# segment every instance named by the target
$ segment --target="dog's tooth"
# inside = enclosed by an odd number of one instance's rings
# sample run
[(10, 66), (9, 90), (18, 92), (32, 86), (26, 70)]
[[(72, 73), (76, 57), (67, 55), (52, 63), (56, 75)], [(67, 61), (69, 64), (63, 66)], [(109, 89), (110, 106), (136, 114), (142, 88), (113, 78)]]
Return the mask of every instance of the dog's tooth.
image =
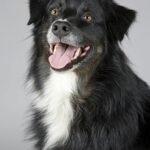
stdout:
[(55, 54), (57, 50), (57, 48), (58, 48), (60, 44), (57, 44), (53, 46), (53, 54)]
[(90, 46), (86, 46), (84, 49), (86, 50), (84, 51), (89, 51), (90, 50)]
[(81, 57), (85, 56), (87, 52), (83, 52), (85, 53), (82, 53), (80, 57)]
[(53, 53), (53, 46), (54, 45), (50, 44), (50, 53)]
[(56, 45), (53, 52), (53, 54), (55, 54), (57, 49), (56, 50)]
[(76, 59), (81, 53), (81, 48), (78, 48), (76, 51), (74, 56), (73, 59)]

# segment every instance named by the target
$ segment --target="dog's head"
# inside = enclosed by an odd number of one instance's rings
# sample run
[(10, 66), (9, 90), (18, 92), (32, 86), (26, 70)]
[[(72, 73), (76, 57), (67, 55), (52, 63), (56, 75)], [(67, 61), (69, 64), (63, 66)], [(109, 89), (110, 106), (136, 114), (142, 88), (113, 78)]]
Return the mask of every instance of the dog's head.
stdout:
[(88, 62), (97, 63), (106, 51), (107, 43), (116, 43), (122, 40), (124, 36), (127, 32), (129, 27), (135, 18), (135, 11), (129, 9), (124, 7), (117, 4), (111, 0), (30, 0), (30, 19), (28, 24), (34, 24), (34, 33), (36, 42), (38, 43), (43, 50), (42, 54), (46, 54), (48, 62), (53, 69), (60, 70), (64, 70), (72, 68), (74, 66), (78, 67), (83, 66)]

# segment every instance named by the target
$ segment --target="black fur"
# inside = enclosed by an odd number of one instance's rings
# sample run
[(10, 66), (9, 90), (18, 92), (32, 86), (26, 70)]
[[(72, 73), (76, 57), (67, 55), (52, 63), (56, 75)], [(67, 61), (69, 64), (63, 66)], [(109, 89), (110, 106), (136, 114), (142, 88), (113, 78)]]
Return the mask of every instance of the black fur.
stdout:
[[(80, 21), (76, 22), (75, 25), (81, 28), (91, 39), (90, 39), (95, 45), (98, 44), (102, 45), (103, 49), (103, 55), (99, 55), (98, 61), (95, 57), (96, 64), (90, 64), (90, 60), (86, 59), (85, 60), (77, 71), (77, 73), (82, 80), (86, 75), (88, 82), (85, 89), (79, 88), (79, 92), (89, 88), (91, 89), (87, 96), (79, 95), (85, 102), (81, 104), (75, 96), (73, 106), (74, 106), (75, 116), (71, 127), (70, 136), (67, 141), (63, 146), (57, 146), (52, 149), (55, 150), (150, 150), (150, 91), (149, 86), (136, 75), (129, 67), (127, 58), (120, 48), (118, 42), (122, 40), (125, 34), (126, 35), (131, 24), (135, 19), (136, 12), (117, 4), (111, 0), (94, 0), (90, 3), (97, 3), (90, 6), (97, 12), (98, 18), (103, 21), (96, 20), (98, 25), (90, 26)], [(44, 83), (49, 75), (50, 77), (49, 66), (47, 59), (48, 58), (46, 35), (48, 29), (52, 22), (47, 13), (47, 9), (50, 4), (54, 2), (54, 0), (30, 0), (30, 19), (28, 23), (34, 25), (33, 31), (34, 37), (34, 41), (33, 54), (31, 66), (28, 78), (34, 78), (34, 84), (35, 90), (42, 92)], [(38, 150), (42, 150), (45, 143), (44, 142), (46, 135), (46, 126), (41, 122), (45, 112), (33, 109), (33, 114), (32, 131), (34, 135), (33, 138), (37, 140), (36, 147)], [(79, 5), (77, 1), (73, 0), (69, 0), (66, 7)], [(71, 12), (72, 7), (65, 11), (67, 12)], [(88, 67), (92, 67), (93, 69), (88, 70)], [(72, 18), (74, 15), (74, 10), (72, 12)], [(83, 72), (84, 69), (88, 71)], [(79, 85), (83, 83), (80, 81)]]

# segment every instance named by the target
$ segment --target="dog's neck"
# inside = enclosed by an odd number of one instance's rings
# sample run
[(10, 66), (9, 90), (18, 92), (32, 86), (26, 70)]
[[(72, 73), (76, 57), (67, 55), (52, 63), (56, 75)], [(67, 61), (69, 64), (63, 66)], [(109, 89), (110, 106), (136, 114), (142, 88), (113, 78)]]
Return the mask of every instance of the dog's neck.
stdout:
[(46, 145), (44, 149), (45, 150), (48, 148), (53, 148), (56, 144), (60, 143), (60, 145), (64, 144), (68, 138), (70, 133), (71, 122), (72, 122), (74, 118), (74, 114), (73, 103), (75, 101), (79, 101), (75, 103), (81, 104), (80, 103), (84, 102), (84, 98), (88, 97), (91, 92), (91, 82), (88, 82), (92, 79), (92, 75), (96, 69), (96, 68), (93, 67), (93, 63), (95, 67), (95, 60), (93, 60), (82, 68), (74, 69), (66, 71), (55, 71), (52, 69), (50, 69), (50, 75), (45, 82), (43, 92), (42, 94), (40, 93), (34, 104), (36, 108), (41, 110), (42, 111), (46, 112), (45, 116), (43, 120), (44, 125), (47, 126)]
[(43, 120), (43, 124), (47, 126), (46, 145), (44, 149), (45, 150), (48, 148), (52, 148), (58, 143), (62, 144), (66, 141), (69, 136), (70, 128), (71, 123), (74, 117), (74, 112), (72, 104), (72, 96), (77, 93), (77, 86), (78, 78), (75, 72), (71, 71), (59, 72), (51, 70), (51, 74), (45, 83), (44, 87), (44, 91), (42, 95), (39, 96), (38, 100), (36, 100), (35, 106), (36, 108), (46, 112), (45, 116)]

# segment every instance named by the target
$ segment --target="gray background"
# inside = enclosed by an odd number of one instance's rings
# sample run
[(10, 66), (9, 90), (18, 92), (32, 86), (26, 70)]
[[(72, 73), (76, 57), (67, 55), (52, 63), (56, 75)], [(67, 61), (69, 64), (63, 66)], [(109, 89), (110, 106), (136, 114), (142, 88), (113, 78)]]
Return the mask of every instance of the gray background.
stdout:
[[(32, 44), (32, 38), (26, 39), (30, 34), (31, 27), (27, 26), (26, 24), (28, 20), (28, 4), (27, 0), (0, 0), (0, 150), (31, 150), (31, 143), (24, 142), (25, 136), (24, 131), (27, 125), (28, 119), (28, 112), (30, 101), (29, 96), (25, 90), (24, 83), (28, 66), (29, 54), (30, 48)], [(132, 63), (132, 67), (139, 75), (141, 77), (150, 84), (150, 58), (150, 19), (150, 0), (118, 0), (117, 1), (138, 11), (138, 15), (136, 23), (132, 27), (130, 31), (129, 38), (125, 38), (123, 42), (122, 46), (124, 50), (130, 59)]]

